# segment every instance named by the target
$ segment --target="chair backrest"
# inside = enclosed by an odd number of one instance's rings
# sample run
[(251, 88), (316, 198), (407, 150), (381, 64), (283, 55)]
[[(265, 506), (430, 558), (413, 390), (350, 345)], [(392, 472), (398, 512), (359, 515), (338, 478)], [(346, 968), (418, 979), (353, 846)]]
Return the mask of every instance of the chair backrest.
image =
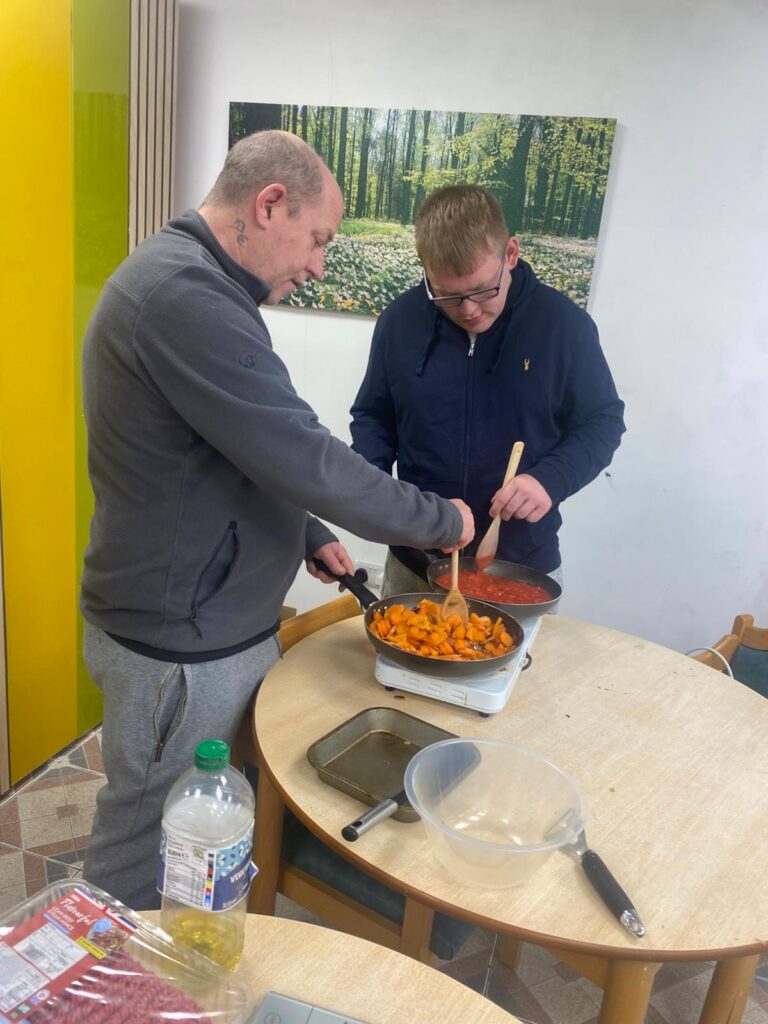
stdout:
[(739, 638), (741, 643), (755, 650), (768, 651), (768, 628), (755, 627), (753, 615), (742, 614), (735, 617), (732, 633), (733, 631)]
[(736, 617), (734, 621), (734, 632), (738, 637), (739, 642), (738, 647), (731, 660), (731, 666), (735, 678), (763, 696), (768, 698), (768, 628), (755, 627), (753, 616), (744, 614)]
[[(323, 627), (361, 613), (361, 609), (354, 596), (347, 594), (339, 598), (288, 619), (281, 626), (278, 634), (283, 654), (298, 642)], [(256, 765), (257, 757), (253, 732), (253, 717), (254, 697), (250, 702), (243, 717), (232, 754), (232, 760), (239, 768), (245, 761)]]
[(697, 653), (692, 654), (692, 658), (720, 672), (727, 672), (727, 667), (731, 662), (739, 646), (739, 637), (734, 632), (724, 636), (709, 648), (700, 648)]
[(333, 623), (344, 620), (362, 613), (360, 606), (355, 598), (350, 593), (339, 598), (295, 616), (282, 623), (278, 636), (284, 653), (301, 640), (318, 630)]
[(755, 627), (753, 615), (742, 614), (735, 617), (731, 633), (724, 636), (710, 648), (702, 648), (691, 654), (694, 659), (720, 672), (730, 671), (735, 679), (768, 698), (768, 628)]

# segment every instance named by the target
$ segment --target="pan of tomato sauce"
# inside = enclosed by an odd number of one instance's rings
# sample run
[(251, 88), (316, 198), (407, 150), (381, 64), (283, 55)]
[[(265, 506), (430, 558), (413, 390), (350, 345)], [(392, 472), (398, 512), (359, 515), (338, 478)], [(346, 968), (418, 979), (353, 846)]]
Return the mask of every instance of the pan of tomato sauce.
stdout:
[[(510, 614), (521, 616), (539, 616), (552, 611), (557, 607), (563, 590), (558, 583), (544, 573), (530, 567), (495, 559), (484, 571), (478, 570), (474, 558), (465, 556), (459, 559), (459, 589), (464, 596), (489, 603)], [(428, 568), (427, 577), (432, 590), (441, 593), (450, 590), (450, 558), (433, 561)]]

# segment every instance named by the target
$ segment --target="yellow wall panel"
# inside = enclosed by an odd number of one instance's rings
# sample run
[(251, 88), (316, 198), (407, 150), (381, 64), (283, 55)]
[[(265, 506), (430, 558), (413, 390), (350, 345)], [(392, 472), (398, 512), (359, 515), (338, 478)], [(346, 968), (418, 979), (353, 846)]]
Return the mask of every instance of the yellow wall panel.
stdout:
[(5, 0), (0, 7), (0, 93), (5, 127), (0, 139), (0, 193), (4, 198), (0, 302), (3, 326), (0, 353), (0, 493), (2, 521), (11, 778), (17, 781), (76, 736), (77, 592), (75, 541), (73, 310), (73, 172), (70, 2), (45, 0)]

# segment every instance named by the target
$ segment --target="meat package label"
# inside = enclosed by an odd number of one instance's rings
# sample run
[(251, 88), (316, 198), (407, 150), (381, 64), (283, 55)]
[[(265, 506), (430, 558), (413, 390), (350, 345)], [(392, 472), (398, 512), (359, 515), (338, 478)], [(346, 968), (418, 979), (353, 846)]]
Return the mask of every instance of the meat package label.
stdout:
[(95, 959), (100, 960), (117, 950), (135, 930), (135, 925), (79, 889), (74, 889), (39, 913), (0, 937), (0, 1024), (22, 1024), (35, 1009), (44, 1005), (88, 970)]

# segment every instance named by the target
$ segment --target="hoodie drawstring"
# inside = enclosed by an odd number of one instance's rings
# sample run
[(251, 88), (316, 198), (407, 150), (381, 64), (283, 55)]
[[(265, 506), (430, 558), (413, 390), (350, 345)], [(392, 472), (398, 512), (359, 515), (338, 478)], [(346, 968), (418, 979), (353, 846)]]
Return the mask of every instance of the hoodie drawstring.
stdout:
[(436, 344), (439, 331), (439, 326), (440, 312), (436, 307), (433, 313), (432, 327), (430, 335), (422, 358), (416, 369), (416, 376), (421, 377), (425, 370), (426, 365)]

